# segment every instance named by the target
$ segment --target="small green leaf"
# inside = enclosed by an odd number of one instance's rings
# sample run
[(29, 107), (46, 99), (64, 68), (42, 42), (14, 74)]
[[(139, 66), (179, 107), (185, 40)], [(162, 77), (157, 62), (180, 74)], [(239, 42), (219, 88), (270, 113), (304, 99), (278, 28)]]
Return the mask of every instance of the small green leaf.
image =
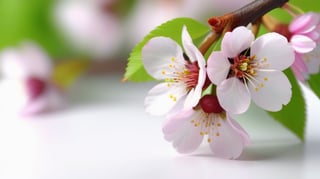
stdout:
[(291, 70), (290, 69), (285, 71), (285, 72), (291, 83), (292, 87), (292, 96), (291, 100), (288, 105), (284, 106), (282, 110), (278, 112), (268, 112), (272, 117), (283, 125), (287, 128), (303, 141), (304, 140), (305, 124), (306, 120), (305, 101), (301, 91), (301, 89), (298, 83)]
[(313, 91), (318, 97), (319, 99), (320, 97), (320, 73), (314, 75), (310, 75), (310, 77), (308, 81), (308, 83), (310, 87)]
[(190, 18), (176, 18), (165, 23), (159, 26), (153, 30), (141, 41), (140, 41), (132, 51), (128, 60), (126, 71), (124, 77), (124, 81), (128, 80), (137, 82), (148, 81), (154, 80), (145, 70), (142, 63), (142, 57), (141, 52), (144, 45), (153, 37), (162, 36), (171, 38), (180, 44), (181, 44), (181, 38), (182, 26), (186, 25), (190, 34), (193, 39), (198, 39), (204, 36), (210, 31), (209, 27), (197, 21)]

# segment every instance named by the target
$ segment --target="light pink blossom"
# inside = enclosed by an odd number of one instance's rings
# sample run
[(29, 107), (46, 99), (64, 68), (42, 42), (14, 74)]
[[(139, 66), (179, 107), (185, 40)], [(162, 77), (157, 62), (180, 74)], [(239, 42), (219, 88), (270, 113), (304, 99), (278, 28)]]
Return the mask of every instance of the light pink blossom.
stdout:
[(296, 17), (290, 24), (288, 28), (289, 32), (287, 36), (294, 49), (295, 53), (295, 61), (292, 66), (292, 69), (296, 77), (301, 81), (308, 79), (309, 74), (314, 74), (319, 72), (320, 66), (320, 57), (319, 53), (320, 37), (320, 14), (311, 12), (303, 14)]
[(248, 108), (252, 99), (256, 104), (264, 109), (271, 111), (277, 111), (281, 109), (282, 105), (286, 105), (291, 100), (291, 85), (285, 74), (281, 71), (291, 66), (294, 60), (294, 53), (292, 48), (285, 37), (277, 33), (268, 33), (260, 37), (254, 41), (254, 36), (251, 31), (244, 27), (238, 27), (231, 32), (227, 32), (222, 40), (221, 51), (212, 53), (209, 57), (207, 71), (209, 78), (217, 87), (217, 93), (221, 106), (228, 112), (238, 114), (245, 112)]
[(189, 153), (195, 151), (199, 146), (206, 135), (206, 139), (209, 144), (214, 156), (230, 159), (235, 159), (239, 157), (242, 152), (245, 145), (249, 144), (249, 139), (248, 135), (242, 127), (229, 115), (220, 107), (216, 96), (206, 95), (200, 101), (200, 105), (193, 109), (182, 111), (170, 117), (165, 123), (163, 127), (163, 132), (166, 140), (172, 143), (174, 148), (181, 153)]
[(1, 82), (1, 98), (7, 100), (2, 100), (1, 105), (7, 109), (10, 108), (13, 112), (17, 112), (23, 115), (31, 115), (59, 108), (64, 104), (59, 90), (53, 84), (51, 80), (52, 70), (52, 64), (49, 57), (35, 44), (28, 43), (23, 45), (19, 48), (10, 48), (5, 50), (0, 54), (0, 58), (3, 78)]
[[(182, 42), (184, 50), (174, 41), (172, 39), (164, 37), (156, 37), (150, 40), (142, 49), (142, 61), (147, 72), (156, 79), (163, 81), (151, 89), (148, 94), (145, 100), (146, 111), (151, 114), (156, 115), (161, 115), (168, 114), (174, 107), (181, 108), (190, 108), (196, 105), (200, 99), (203, 87), (206, 79), (205, 62), (204, 58), (195, 45), (194, 45), (186, 27), (183, 27), (182, 34)], [(187, 57), (184, 57), (184, 51)]]

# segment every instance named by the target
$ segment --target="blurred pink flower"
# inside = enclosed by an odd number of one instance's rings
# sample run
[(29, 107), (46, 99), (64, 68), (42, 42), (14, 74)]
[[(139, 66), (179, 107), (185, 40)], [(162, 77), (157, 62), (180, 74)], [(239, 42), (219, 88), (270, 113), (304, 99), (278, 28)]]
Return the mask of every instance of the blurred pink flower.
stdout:
[(34, 44), (28, 43), (29, 44), (24, 44), (19, 48), (16, 49), (12, 48), (7, 49), (1, 52), (0, 57), (2, 71), (1, 91), (1, 98), (2, 100), (1, 105), (7, 109), (9, 108), (15, 112), (19, 112), (23, 115), (31, 115), (59, 108), (64, 104), (60, 92), (53, 84), (51, 80), (52, 70), (52, 65), (48, 56), (39, 47)]
[(124, 36), (120, 21), (117, 16), (113, 13), (104, 9), (109, 4), (111, 4), (115, 0), (80, 0), (82, 1), (74, 0), (62, 0), (57, 3), (55, 13), (55, 19), (57, 22), (57, 24), (70, 42), (75, 48), (81, 51), (84, 51), (96, 59), (104, 59), (104, 57), (109, 57), (114, 55), (118, 52), (123, 40), (123, 36)]
[(303, 14), (296, 17), (290, 24), (288, 28), (289, 32), (287, 36), (295, 51), (295, 61), (292, 66), (292, 69), (296, 77), (301, 81), (303, 81), (308, 78), (309, 74), (318, 73), (320, 68), (320, 53), (319, 49), (320, 41), (320, 14), (318, 13), (308, 12), (310, 13)]
[(181, 153), (190, 153), (197, 149), (203, 140), (204, 136), (208, 136), (207, 140), (209, 144), (214, 156), (230, 159), (235, 159), (239, 157), (245, 145), (249, 144), (249, 139), (248, 135), (242, 127), (229, 115), (223, 110), (219, 104), (216, 96), (207, 95), (200, 99), (200, 106), (193, 109), (182, 111), (170, 117), (163, 127), (163, 132), (166, 140), (173, 143), (174, 148)]
[(157, 85), (150, 90), (145, 100), (146, 111), (154, 115), (164, 115), (171, 111), (176, 106), (184, 106), (184, 108), (190, 108), (196, 105), (201, 96), (202, 90), (206, 79), (205, 62), (204, 58), (197, 48), (193, 43), (191, 38), (184, 25), (182, 32), (182, 41), (183, 47), (187, 56), (185, 59), (183, 52), (179, 44), (169, 38), (161, 37), (157, 37), (150, 40), (142, 49), (142, 61), (147, 72), (153, 77), (158, 80), (163, 80), (163, 82)]
[(217, 96), (222, 107), (229, 113), (238, 114), (245, 112), (248, 108), (252, 99), (256, 104), (266, 110), (273, 111), (277, 111), (281, 109), (282, 105), (286, 105), (291, 100), (291, 85), (288, 79), (282, 71), (292, 65), (294, 58), (294, 53), (292, 48), (285, 37), (276, 33), (269, 33), (265, 34), (254, 41), (254, 36), (251, 31), (244, 27), (238, 27), (231, 32), (227, 32), (223, 38), (220, 52), (213, 52), (210, 56), (208, 60), (207, 72), (210, 80), (217, 86)]

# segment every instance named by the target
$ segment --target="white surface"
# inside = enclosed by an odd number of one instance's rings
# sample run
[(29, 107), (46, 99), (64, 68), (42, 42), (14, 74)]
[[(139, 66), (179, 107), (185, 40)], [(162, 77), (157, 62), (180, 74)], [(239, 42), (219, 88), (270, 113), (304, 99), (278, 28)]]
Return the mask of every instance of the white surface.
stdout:
[(152, 83), (144, 84), (120, 83), (121, 76), (113, 76), (109, 77), (92, 77), (81, 80), (71, 94), (69, 108), (61, 111), (32, 118), (20, 118), (10, 114), (6, 114), (5, 109), (1, 109), (0, 118), (0, 178), (12, 178), (53, 179), (61, 178), (70, 179), (91, 178), (89, 179), (112, 178), (193, 178), (305, 178), (320, 178), (320, 140), (319, 129), (320, 101), (307, 90), (308, 108), (309, 106), (306, 139), (304, 144), (281, 126), (263, 113), (253, 110), (248, 113), (257, 113), (253, 118), (241, 117), (239, 121), (251, 136), (252, 144), (246, 148), (239, 160), (226, 160), (211, 157), (209, 148), (204, 144), (195, 154), (181, 155), (175, 152), (171, 145), (163, 139), (161, 128), (163, 119), (149, 116), (144, 113), (143, 100), (147, 91), (152, 87)]

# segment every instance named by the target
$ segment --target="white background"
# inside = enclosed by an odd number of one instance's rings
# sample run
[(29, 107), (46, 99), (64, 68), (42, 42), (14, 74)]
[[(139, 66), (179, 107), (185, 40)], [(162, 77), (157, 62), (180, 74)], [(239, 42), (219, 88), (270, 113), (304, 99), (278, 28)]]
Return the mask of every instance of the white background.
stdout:
[(116, 76), (88, 77), (79, 81), (77, 85), (71, 91), (68, 108), (54, 113), (42, 115), (36, 117), (22, 118), (14, 114), (7, 113), (4, 107), (0, 109), (0, 178), (58, 179), (87, 178), (93, 179), (108, 178), (182, 178), (186, 179), (203, 178), (292, 178), (320, 178), (320, 129), (320, 102), (310, 91), (303, 89), (307, 98), (308, 116), (306, 127), (306, 140), (303, 144), (292, 134), (264, 113), (254, 107), (246, 115), (237, 118), (250, 135), (252, 144), (246, 147), (239, 160), (225, 160), (210, 156), (210, 148), (204, 143), (194, 154), (184, 155), (176, 153), (171, 144), (165, 141), (161, 130), (163, 119), (145, 114), (143, 106), (143, 101), (147, 92), (155, 83), (149, 83), (145, 84), (121, 83), (121, 75)]

